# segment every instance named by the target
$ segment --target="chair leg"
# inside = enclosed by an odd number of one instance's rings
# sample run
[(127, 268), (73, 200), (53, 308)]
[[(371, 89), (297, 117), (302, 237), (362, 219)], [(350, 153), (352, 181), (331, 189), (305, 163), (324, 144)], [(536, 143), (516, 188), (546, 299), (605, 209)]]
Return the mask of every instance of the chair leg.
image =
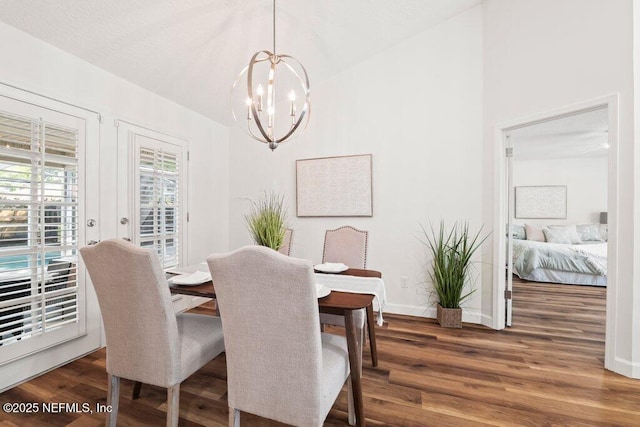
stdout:
[(347, 391), (348, 397), (348, 421), (349, 425), (355, 425), (356, 421), (354, 401), (353, 395), (351, 375), (348, 376), (347, 383), (348, 387)]
[(107, 405), (111, 407), (111, 412), (107, 412), (105, 427), (116, 427), (119, 404), (119, 396), (120, 378), (114, 375), (108, 374)]
[(134, 386), (132, 394), (132, 400), (135, 400), (139, 398), (140, 396), (142, 383), (138, 381), (137, 380), (134, 384)]
[(240, 427), (240, 411), (230, 406), (229, 407), (229, 427)]
[(167, 418), (166, 423), (167, 427), (177, 427), (179, 418), (179, 406), (180, 384), (177, 384), (173, 386), (168, 388), (167, 393)]

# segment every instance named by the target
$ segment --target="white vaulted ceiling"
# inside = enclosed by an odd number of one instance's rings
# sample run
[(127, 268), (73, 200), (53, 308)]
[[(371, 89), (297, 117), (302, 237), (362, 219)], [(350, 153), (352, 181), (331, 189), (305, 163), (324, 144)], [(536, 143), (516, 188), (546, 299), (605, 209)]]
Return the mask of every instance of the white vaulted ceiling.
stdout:
[[(222, 123), (230, 124), (229, 92), (234, 79), (255, 51), (272, 49), (272, 0), (22, 0), (0, 0), (0, 20), (104, 69)], [(278, 0), (276, 14), (277, 36), (277, 51), (294, 56), (304, 64), (310, 76), (312, 94), (314, 83), (327, 77), (478, 4), (480, 0)]]

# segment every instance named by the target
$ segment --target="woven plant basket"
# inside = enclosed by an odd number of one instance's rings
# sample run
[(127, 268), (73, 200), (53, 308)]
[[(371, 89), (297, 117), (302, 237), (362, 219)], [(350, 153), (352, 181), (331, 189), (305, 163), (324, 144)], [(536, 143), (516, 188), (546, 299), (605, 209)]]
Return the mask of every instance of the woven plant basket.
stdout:
[(462, 308), (443, 308), (438, 302), (437, 307), (437, 319), (440, 325), (440, 326), (450, 328), (462, 328)]

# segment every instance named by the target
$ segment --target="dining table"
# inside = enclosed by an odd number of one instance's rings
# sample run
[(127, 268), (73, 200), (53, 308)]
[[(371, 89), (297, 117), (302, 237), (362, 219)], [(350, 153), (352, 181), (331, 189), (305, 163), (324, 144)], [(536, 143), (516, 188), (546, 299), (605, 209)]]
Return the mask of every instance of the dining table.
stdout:
[[(372, 366), (377, 367), (378, 365), (377, 345), (376, 341), (374, 312), (373, 307), (375, 301), (377, 302), (378, 310), (378, 324), (382, 327), (382, 311), (386, 302), (386, 294), (381, 272), (376, 270), (350, 268), (340, 271), (328, 272), (314, 268), (316, 275), (316, 280), (324, 284), (333, 290), (349, 292), (364, 293), (375, 295), (372, 301), (366, 308), (366, 318), (372, 361)], [(361, 278), (357, 279), (349, 280), (348, 277)]]
[[(357, 337), (358, 332), (353, 314), (356, 310), (365, 309), (372, 306), (373, 294), (336, 291), (332, 290), (327, 296), (318, 298), (318, 304), (319, 312), (345, 316), (345, 332), (347, 344), (351, 376), (356, 426), (366, 426), (363, 401), (361, 372), (362, 368), (361, 349)], [(216, 298), (214, 283), (210, 280), (204, 283), (196, 285), (170, 285), (171, 294), (187, 295), (212, 299)]]

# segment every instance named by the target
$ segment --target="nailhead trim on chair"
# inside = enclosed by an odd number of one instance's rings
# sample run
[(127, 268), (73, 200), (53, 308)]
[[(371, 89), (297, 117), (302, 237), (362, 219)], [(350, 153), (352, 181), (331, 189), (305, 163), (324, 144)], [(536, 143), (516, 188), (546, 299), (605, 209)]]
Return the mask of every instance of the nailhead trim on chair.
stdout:
[(367, 260), (368, 240), (368, 231), (361, 230), (357, 229), (352, 226), (342, 226), (332, 230), (326, 230), (325, 234), (325, 238), (323, 246), (323, 255), (322, 262), (325, 263), (325, 258), (327, 238), (327, 232), (335, 232), (342, 229), (348, 228), (353, 230), (359, 233), (363, 233), (365, 235), (365, 239), (364, 258), (363, 269), (366, 269)]

